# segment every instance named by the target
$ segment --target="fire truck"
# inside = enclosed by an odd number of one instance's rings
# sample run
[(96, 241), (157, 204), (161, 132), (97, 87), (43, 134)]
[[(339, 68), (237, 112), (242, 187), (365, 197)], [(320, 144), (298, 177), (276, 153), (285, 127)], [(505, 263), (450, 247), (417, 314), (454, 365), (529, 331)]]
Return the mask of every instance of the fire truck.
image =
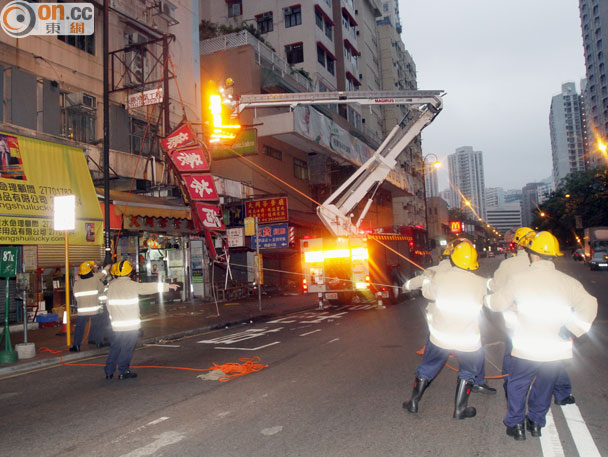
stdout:
[[(238, 112), (248, 108), (325, 104), (358, 103), (362, 105), (409, 105), (408, 113), (392, 130), (380, 146), (363, 165), (317, 208), (318, 217), (333, 236), (321, 238), (305, 238), (300, 241), (304, 292), (318, 294), (320, 300), (336, 301), (342, 303), (350, 303), (354, 297), (398, 299), (405, 281), (414, 275), (415, 270), (426, 268), (430, 262), (430, 253), (427, 249), (426, 231), (421, 227), (378, 227), (364, 233), (360, 228), (361, 224), (374, 201), (374, 197), (387, 176), (396, 168), (398, 156), (441, 111), (443, 91), (357, 91), (348, 92), (242, 95), (238, 103)], [(357, 211), (356, 222), (352, 221)]]

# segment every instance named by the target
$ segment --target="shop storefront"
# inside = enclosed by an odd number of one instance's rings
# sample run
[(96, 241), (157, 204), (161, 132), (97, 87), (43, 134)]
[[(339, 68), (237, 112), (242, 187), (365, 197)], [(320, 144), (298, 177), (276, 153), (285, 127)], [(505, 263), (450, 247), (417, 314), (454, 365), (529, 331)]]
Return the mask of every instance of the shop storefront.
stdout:
[[(76, 195), (76, 227), (68, 236), (70, 265), (75, 266), (86, 260), (101, 260), (103, 252), (103, 218), (82, 149), (65, 144), (51, 142), (0, 131), (0, 245), (18, 246), (19, 259), (17, 278), (10, 283), (10, 293), (9, 320), (17, 320), (17, 305), (21, 306), (23, 299), (32, 308), (37, 306), (48, 311), (65, 304), (65, 270), (64, 233), (53, 230), (53, 196)], [(4, 283), (0, 288), (0, 294), (5, 295)]]
[[(143, 282), (163, 282), (176, 283), (181, 286), (178, 292), (170, 292), (163, 300), (187, 300), (191, 298), (191, 283), (192, 273), (190, 263), (190, 238), (195, 232), (191, 219), (190, 209), (179, 202), (175, 203), (159, 198), (117, 191), (110, 191), (111, 200), (110, 209), (112, 252), (116, 254), (116, 260), (128, 260), (134, 267), (136, 280)], [(103, 200), (103, 192), (97, 188), (99, 198)]]

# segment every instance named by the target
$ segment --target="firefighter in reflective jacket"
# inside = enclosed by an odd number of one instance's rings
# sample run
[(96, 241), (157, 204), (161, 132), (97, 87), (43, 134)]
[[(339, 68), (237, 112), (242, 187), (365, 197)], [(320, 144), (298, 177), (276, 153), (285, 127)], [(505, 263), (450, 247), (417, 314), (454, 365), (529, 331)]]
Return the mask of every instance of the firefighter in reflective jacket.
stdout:
[(456, 353), (460, 361), (453, 417), (459, 419), (474, 417), (476, 413), (475, 408), (467, 406), (469, 396), (472, 390), (474, 379), (480, 371), (483, 355), (478, 319), (482, 308), (483, 298), (486, 292), (486, 281), (472, 272), (478, 269), (477, 252), (472, 244), (463, 242), (456, 245), (450, 256), (453, 268), (436, 274), (431, 278), (425, 278), (423, 286), (423, 295), (431, 301), (427, 309), (427, 318), (430, 336), (426, 344), (422, 363), (418, 366), (411, 399), (403, 403), (403, 407), (412, 413), (417, 413), (419, 401), (427, 387), (443, 366), (451, 352)]
[(110, 282), (107, 292), (107, 305), (114, 334), (105, 367), (106, 379), (111, 379), (118, 365), (119, 380), (137, 377), (137, 375), (129, 370), (130, 363), (135, 347), (141, 324), (140, 320), (139, 295), (146, 295), (167, 292), (178, 288), (178, 284), (152, 283), (139, 283), (131, 280), (129, 276), (133, 270), (129, 261), (124, 260), (112, 265), (111, 274), (116, 277)]
[[(527, 248), (531, 262), (529, 269), (513, 275), (507, 281), (497, 292), (486, 297), (484, 304), (494, 311), (501, 311), (515, 307), (516, 319), (512, 341), (512, 358), (507, 387), (508, 409), (504, 419), (507, 434), (517, 440), (525, 440), (525, 427), (536, 437), (541, 435), (541, 429), (546, 423), (546, 414), (550, 407), (552, 392), (564, 360), (572, 358), (572, 340), (563, 334), (567, 332), (578, 337), (588, 332), (597, 314), (597, 300), (587, 293), (579, 281), (557, 270), (552, 260), (557, 256), (562, 256), (557, 239), (549, 232), (539, 232), (531, 240)], [(528, 412), (526, 416), (526, 397)]]
[(73, 345), (69, 350), (73, 352), (79, 352), (83, 341), (84, 333), (87, 322), (91, 320), (89, 340), (94, 342), (98, 347), (102, 347), (103, 339), (101, 316), (102, 308), (99, 298), (104, 286), (94, 272), (95, 265), (95, 261), (87, 261), (80, 265), (78, 273), (80, 278), (74, 284), (73, 289), (73, 293), (76, 300), (78, 312), (74, 336)]

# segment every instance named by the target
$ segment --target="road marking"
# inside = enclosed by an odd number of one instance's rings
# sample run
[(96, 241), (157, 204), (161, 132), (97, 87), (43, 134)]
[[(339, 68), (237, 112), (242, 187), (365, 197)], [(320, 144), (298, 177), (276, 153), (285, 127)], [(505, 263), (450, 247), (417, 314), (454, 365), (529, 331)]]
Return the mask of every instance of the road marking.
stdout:
[(254, 351), (278, 344), (280, 344), (281, 343), (277, 341), (272, 343), (255, 348), (246, 348), (226, 347), (216, 347), (213, 349), (228, 350), (237, 350), (250, 351)]
[(580, 456), (591, 457), (601, 457), (601, 456), (588, 429), (576, 404), (572, 404), (568, 405), (563, 405), (562, 409), (572, 436), (575, 442), (576, 447)]
[(322, 330), (318, 329), (307, 333), (301, 334), (298, 336), (306, 336), (314, 333), (319, 332)]
[(550, 408), (546, 415), (546, 425), (542, 429), (540, 440), (542, 451), (544, 457), (565, 457), (557, 429), (554, 422)]
[(338, 338), (336, 338), (332, 340), (327, 343), (328, 344), (333, 342), (341, 340)]
[(164, 421), (165, 421), (169, 419), (169, 417), (160, 417), (160, 418), (146, 424), (147, 426), (151, 425), (155, 425)]
[(249, 329), (245, 331), (236, 333), (229, 335), (225, 336), (221, 336), (217, 338), (208, 340), (204, 340), (198, 341), (198, 343), (211, 344), (230, 344), (247, 340), (263, 336), (272, 333), (278, 332), (283, 329), (283, 327), (279, 327), (274, 329), (263, 328), (259, 329)]
[(160, 449), (177, 443), (185, 438), (185, 434), (173, 431), (169, 431), (158, 435), (156, 440), (140, 448), (123, 455), (122, 457), (140, 457), (156, 455)]
[(155, 344), (149, 343), (151, 344), (144, 344), (144, 346), (151, 347), (149, 346), (159, 347), (163, 347), (180, 348), (181, 346), (182, 345), (178, 345), (160, 344)]
[(262, 429), (261, 432), (262, 434), (267, 436), (271, 436), (282, 431), (283, 427), (284, 426), (275, 426), (270, 428)]

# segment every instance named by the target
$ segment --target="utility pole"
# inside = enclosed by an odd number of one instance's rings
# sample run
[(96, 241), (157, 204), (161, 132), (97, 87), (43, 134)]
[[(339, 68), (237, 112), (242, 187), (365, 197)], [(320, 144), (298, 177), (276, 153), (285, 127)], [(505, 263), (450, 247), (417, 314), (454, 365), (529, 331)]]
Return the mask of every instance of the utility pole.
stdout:
[(112, 259), (110, 241), (110, 197), (109, 174), (109, 87), (108, 70), (109, 64), (108, 60), (109, 56), (109, 0), (103, 0), (103, 98), (103, 161), (104, 195), (104, 245), (105, 249), (104, 266), (112, 263)]

